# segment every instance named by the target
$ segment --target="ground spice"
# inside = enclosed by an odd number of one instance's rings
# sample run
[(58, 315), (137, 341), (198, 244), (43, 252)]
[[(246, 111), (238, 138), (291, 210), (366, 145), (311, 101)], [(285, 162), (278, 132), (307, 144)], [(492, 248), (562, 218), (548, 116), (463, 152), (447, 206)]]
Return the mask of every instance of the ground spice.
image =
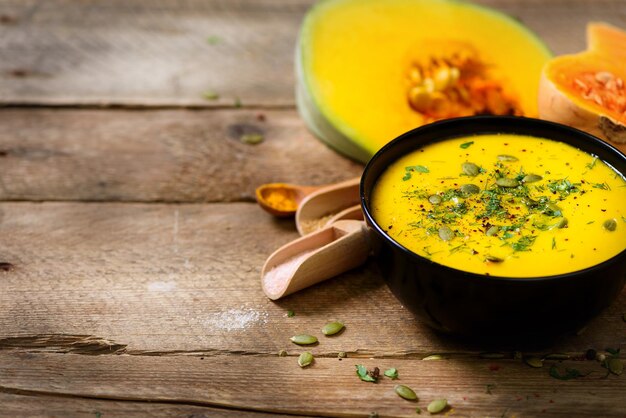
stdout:
[(267, 205), (277, 210), (284, 211), (295, 211), (297, 208), (297, 204), (293, 192), (289, 190), (285, 189), (280, 189), (270, 188), (261, 196), (263, 200)]

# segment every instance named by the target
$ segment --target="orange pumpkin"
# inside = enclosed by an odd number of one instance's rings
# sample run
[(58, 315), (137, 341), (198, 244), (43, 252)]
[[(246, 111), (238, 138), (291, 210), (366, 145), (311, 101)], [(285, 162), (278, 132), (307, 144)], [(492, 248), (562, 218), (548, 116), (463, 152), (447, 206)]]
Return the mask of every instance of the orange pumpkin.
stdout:
[(577, 54), (559, 56), (551, 60), (544, 66), (540, 83), (539, 100), (539, 114), (541, 118), (569, 125), (593, 134), (607, 141), (626, 153), (626, 32), (618, 28), (602, 23), (590, 23), (587, 28), (588, 50)]

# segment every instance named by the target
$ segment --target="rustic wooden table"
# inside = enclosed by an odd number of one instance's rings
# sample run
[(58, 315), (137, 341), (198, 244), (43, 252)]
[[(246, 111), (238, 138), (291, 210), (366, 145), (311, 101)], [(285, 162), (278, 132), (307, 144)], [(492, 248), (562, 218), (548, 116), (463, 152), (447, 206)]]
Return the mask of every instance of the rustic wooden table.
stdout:
[[(446, 397), (451, 405), (446, 415), (506, 417), (539, 416), (626, 416), (626, 376), (608, 376), (598, 362), (578, 359), (587, 349), (626, 348), (626, 293), (581, 333), (562, 337), (548, 345), (527, 347), (461, 341), (436, 334), (415, 320), (389, 293), (373, 263), (280, 301), (271, 303), (260, 291), (260, 267), (272, 250), (298, 236), (291, 220), (275, 220), (255, 206), (252, 193), (257, 185), (274, 180), (316, 185), (359, 176), (362, 167), (337, 155), (308, 134), (294, 107), (293, 50), (300, 19), (313, 0), (161, 1), (135, 0), (0, 0), (0, 208), (0, 415), (8, 417), (209, 416), (213, 417), (316, 416), (412, 416), (436, 397)], [(521, 19), (541, 35), (556, 54), (584, 48), (584, 23), (602, 19), (626, 28), (625, 0), (482, 0)], [(303, 350), (288, 341), (297, 332), (317, 333), (328, 319), (341, 319), (348, 325), (346, 331), (311, 348), (317, 359), (307, 370), (297, 366), (296, 358)], [(359, 381), (354, 364), (399, 369), (401, 383), (414, 387), (421, 400), (415, 404), (401, 399), (393, 391), (394, 382), (384, 378), (378, 385)], [(562, 362), (547, 360), (542, 368), (533, 368), (513, 357), (516, 350), (539, 356), (557, 351), (575, 358)], [(553, 364), (561, 374), (569, 367), (591, 374), (579, 379), (557, 380), (548, 373)], [(244, 133), (262, 133), (266, 141), (256, 146), (240, 142)], [(219, 94), (218, 100), (204, 100), (201, 93), (211, 90)], [(422, 361), (433, 353), (443, 354), (444, 361)], [(499, 352), (503, 358), (492, 358), (484, 352)]]

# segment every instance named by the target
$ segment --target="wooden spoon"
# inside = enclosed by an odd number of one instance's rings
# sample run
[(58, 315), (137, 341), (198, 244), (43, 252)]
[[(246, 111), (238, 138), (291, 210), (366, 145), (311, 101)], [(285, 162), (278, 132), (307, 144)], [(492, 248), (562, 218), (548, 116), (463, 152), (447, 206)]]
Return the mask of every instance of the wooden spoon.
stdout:
[[(315, 192), (330, 187), (334, 187), (347, 182), (342, 183), (318, 186), (306, 186), (283, 183), (274, 183), (264, 184), (258, 187), (255, 192), (257, 201), (260, 206), (269, 213), (278, 217), (286, 217), (294, 215), (302, 201), (308, 196)], [(269, 196), (273, 195), (282, 197), (279, 201), (275, 202), (270, 201)], [(348, 181), (359, 183), (359, 178)]]
[(341, 220), (323, 229), (300, 238), (278, 249), (267, 259), (261, 273), (263, 290), (270, 299), (275, 300), (340, 274), (364, 263), (371, 251), (368, 229), (363, 221), (349, 220)]
[[(362, 215), (357, 214), (353, 208), (360, 204), (360, 196), (359, 192), (360, 178), (356, 178), (324, 187), (312, 193), (302, 200), (296, 212), (296, 226), (298, 231), (302, 236), (318, 229), (319, 225), (325, 223), (323, 219), (330, 219), (339, 217), (340, 212), (343, 218), (352, 219), (362, 219)], [(349, 211), (346, 209), (353, 209)]]

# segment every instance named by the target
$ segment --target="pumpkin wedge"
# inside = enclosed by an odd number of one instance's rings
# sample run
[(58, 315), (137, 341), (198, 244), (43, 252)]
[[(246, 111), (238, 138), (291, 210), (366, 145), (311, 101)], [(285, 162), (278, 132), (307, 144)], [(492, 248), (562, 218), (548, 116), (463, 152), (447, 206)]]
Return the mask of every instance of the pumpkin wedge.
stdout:
[(590, 23), (587, 28), (588, 49), (581, 53), (556, 57), (547, 63), (542, 72), (539, 97), (539, 113), (542, 118), (566, 124), (591, 133), (607, 141), (626, 153), (626, 32), (604, 23)]
[(430, 122), (446, 118), (479, 114), (537, 115), (537, 93), (541, 69), (551, 56), (542, 42), (518, 21), (491, 9), (456, 0), (324, 0), (316, 4), (305, 17), (299, 37), (296, 60), (297, 100), (300, 113), (314, 134), (341, 153), (360, 161), (367, 161), (376, 151), (393, 138), (411, 129)]

